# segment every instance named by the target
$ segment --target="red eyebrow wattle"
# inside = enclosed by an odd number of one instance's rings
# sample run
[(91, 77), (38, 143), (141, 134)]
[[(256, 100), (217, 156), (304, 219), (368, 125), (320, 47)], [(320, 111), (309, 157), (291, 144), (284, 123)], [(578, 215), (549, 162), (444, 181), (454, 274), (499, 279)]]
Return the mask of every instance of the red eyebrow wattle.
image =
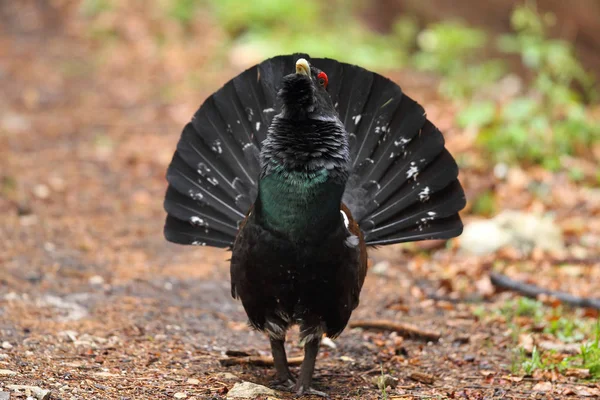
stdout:
[(323, 79), (324, 81), (324, 87), (327, 87), (328, 83), (328, 78), (325, 72), (321, 72), (316, 76), (320, 79)]

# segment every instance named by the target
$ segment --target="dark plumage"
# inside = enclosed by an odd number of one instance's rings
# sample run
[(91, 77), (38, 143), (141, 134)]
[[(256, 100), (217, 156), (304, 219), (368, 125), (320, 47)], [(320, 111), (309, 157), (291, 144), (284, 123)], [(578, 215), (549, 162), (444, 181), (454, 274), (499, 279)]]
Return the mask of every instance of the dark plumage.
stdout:
[[(275, 57), (245, 71), (207, 99), (183, 132), (167, 174), (169, 185), (165, 200), (167, 214), (165, 237), (175, 243), (232, 247), (231, 274), (231, 294), (242, 301), (251, 325), (269, 334), (279, 385), (293, 386), (297, 393), (324, 394), (310, 388), (316, 355), (323, 333), (333, 338), (342, 332), (357, 305), (367, 269), (367, 245), (387, 244), (426, 239), (455, 237), (463, 231), (458, 213), (465, 205), (464, 193), (457, 179), (458, 169), (452, 157), (444, 147), (443, 135), (427, 120), (423, 109), (389, 80), (359, 67), (327, 59), (313, 59), (308, 63), (306, 54)], [(287, 365), (284, 344), (286, 330), (295, 323), (300, 325), (301, 338), (305, 343), (305, 360), (295, 384)]]

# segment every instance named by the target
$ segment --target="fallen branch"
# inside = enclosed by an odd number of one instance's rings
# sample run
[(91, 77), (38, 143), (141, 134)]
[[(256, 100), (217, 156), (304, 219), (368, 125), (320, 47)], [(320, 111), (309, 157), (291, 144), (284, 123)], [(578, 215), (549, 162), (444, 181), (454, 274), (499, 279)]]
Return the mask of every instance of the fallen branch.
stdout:
[(385, 320), (357, 320), (353, 321), (350, 321), (349, 326), (352, 328), (359, 328), (383, 330), (395, 331), (403, 336), (431, 341), (438, 341), (441, 335), (439, 332), (424, 330), (412, 324), (401, 323)]
[[(221, 359), (219, 361), (222, 366), (244, 365), (267, 366), (274, 366), (274, 362), (272, 357), (256, 356), (250, 356), (248, 357), (233, 357)], [(303, 362), (303, 357), (292, 357), (288, 359), (288, 365), (294, 366), (295, 365), (299, 365)]]
[(505, 275), (491, 271), (490, 278), (493, 285), (499, 288), (513, 291), (521, 294), (527, 297), (536, 298), (540, 295), (547, 295), (553, 297), (565, 304), (576, 307), (590, 308), (600, 310), (600, 299), (596, 298), (585, 298), (576, 296), (568, 293), (541, 288), (535, 285), (526, 283), (512, 279)]

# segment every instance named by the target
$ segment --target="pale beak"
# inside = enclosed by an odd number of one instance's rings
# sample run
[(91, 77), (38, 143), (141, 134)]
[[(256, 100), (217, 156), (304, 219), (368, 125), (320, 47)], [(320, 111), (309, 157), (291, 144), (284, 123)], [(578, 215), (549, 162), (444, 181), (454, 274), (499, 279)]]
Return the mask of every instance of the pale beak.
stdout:
[(307, 60), (303, 58), (301, 58), (297, 60), (296, 65), (296, 73), (298, 74), (305, 75), (310, 77), (310, 66)]

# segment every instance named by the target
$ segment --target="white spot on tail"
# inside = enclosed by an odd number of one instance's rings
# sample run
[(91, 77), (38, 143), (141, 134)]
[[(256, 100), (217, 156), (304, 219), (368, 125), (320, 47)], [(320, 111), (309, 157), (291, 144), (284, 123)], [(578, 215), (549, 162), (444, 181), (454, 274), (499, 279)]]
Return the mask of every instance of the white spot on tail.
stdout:
[(199, 192), (195, 192), (191, 189), (188, 191), (188, 195), (193, 199), (198, 201), (203, 199), (203, 194)]
[(214, 141), (211, 147), (212, 151), (218, 154), (222, 154), (221, 141), (218, 139)]
[(260, 122), (256, 122), (256, 131), (259, 131), (260, 129), (261, 124)]
[(207, 181), (210, 183), (214, 186), (217, 186), (219, 183), (217, 179), (213, 177), (209, 177), (208, 176)]
[(271, 113), (276, 111), (272, 108), (267, 108), (263, 110), (263, 113)]
[(352, 117), (352, 118), (354, 121), (355, 125), (358, 125), (362, 117), (363, 116), (359, 114)]
[(411, 179), (412, 178), (416, 179), (417, 176), (419, 172), (419, 170), (414, 161), (410, 163), (410, 167), (407, 172), (407, 179)]
[(192, 216), (191, 218), (190, 216), (190, 221), (193, 225), (198, 226), (202, 226), (205, 224), (205, 220), (204, 219), (197, 216)]
[(402, 137), (398, 140), (394, 141), (394, 144), (396, 147), (405, 145), (406, 144), (410, 142), (410, 139), (407, 139), (403, 137)]
[(430, 189), (427, 185), (426, 187), (422, 189), (422, 191), (418, 194), (420, 202), (424, 202), (428, 200), (429, 200), (430, 194)]
[(201, 176), (205, 176), (205, 174), (211, 171), (211, 170), (205, 163), (201, 162), (197, 164), (197, 171)]
[(197, 241), (193, 241), (191, 244), (191, 245), (198, 246), (205, 246), (207, 245), (206, 242)]

